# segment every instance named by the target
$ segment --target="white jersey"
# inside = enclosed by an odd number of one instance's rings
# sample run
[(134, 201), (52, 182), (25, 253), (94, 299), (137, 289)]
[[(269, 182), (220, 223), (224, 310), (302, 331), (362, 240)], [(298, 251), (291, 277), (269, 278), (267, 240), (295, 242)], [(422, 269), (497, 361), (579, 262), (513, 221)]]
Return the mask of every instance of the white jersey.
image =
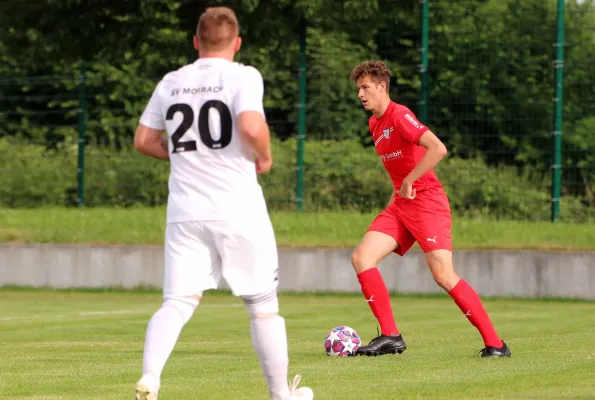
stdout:
[(241, 140), (237, 128), (237, 117), (243, 111), (257, 111), (263, 115), (263, 81), (260, 72), (254, 68), (220, 58), (201, 58), (195, 62), (167, 74), (157, 86), (140, 120), (141, 124), (157, 130), (166, 130), (169, 136), (170, 169), (167, 223), (208, 220), (226, 220), (258, 215), (267, 210), (261, 186), (258, 182), (252, 150)]

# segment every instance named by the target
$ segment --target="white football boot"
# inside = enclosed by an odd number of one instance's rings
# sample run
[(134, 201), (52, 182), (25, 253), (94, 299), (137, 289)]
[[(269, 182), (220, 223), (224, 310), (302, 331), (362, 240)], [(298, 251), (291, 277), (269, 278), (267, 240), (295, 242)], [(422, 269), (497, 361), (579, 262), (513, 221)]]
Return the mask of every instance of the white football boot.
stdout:
[(153, 377), (149, 375), (145, 375), (136, 383), (135, 395), (134, 400), (157, 400), (158, 396), (158, 386)]
[(298, 387), (301, 377), (300, 375), (296, 375), (293, 380), (292, 384), (290, 386), (290, 396), (289, 400), (313, 400), (314, 396), (313, 390), (308, 387)]

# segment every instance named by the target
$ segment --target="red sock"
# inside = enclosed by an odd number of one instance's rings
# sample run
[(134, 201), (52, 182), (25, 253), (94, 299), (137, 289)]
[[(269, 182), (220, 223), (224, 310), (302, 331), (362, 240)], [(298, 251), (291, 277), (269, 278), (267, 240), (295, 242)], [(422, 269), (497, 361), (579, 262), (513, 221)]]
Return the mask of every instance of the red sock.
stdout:
[(363, 293), (374, 315), (378, 321), (383, 335), (400, 335), (393, 315), (389, 294), (387, 288), (378, 268), (371, 268), (357, 275)]
[(479, 331), (483, 339), (485, 345), (499, 348), (504, 344), (496, 332), (494, 327), (477, 293), (467, 282), (461, 279), (449, 293), (457, 305), (469, 320)]

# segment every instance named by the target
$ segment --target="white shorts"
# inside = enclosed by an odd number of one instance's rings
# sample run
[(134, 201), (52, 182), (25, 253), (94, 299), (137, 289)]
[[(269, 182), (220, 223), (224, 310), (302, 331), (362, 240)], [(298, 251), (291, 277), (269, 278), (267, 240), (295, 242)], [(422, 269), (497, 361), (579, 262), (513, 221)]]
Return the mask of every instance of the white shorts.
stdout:
[(267, 293), (277, 288), (278, 256), (274, 232), (270, 219), (266, 217), (257, 219), (184, 222), (167, 224), (165, 235), (165, 264), (164, 297), (201, 295), (203, 291), (218, 288), (222, 276), (225, 280), (235, 296), (243, 296)]

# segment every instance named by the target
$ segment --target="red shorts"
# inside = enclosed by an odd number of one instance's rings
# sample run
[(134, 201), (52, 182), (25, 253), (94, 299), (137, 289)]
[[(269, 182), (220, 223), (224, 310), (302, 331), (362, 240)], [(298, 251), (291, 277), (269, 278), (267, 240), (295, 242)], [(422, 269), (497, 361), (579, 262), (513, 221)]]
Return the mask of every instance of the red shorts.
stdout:
[(395, 252), (402, 257), (417, 240), (424, 253), (442, 249), (452, 251), (452, 236), (451, 231), (452, 221), (449, 201), (443, 188), (431, 188), (418, 193), (413, 200), (399, 199), (388, 207), (376, 217), (367, 231), (377, 231), (393, 237), (399, 245)]

